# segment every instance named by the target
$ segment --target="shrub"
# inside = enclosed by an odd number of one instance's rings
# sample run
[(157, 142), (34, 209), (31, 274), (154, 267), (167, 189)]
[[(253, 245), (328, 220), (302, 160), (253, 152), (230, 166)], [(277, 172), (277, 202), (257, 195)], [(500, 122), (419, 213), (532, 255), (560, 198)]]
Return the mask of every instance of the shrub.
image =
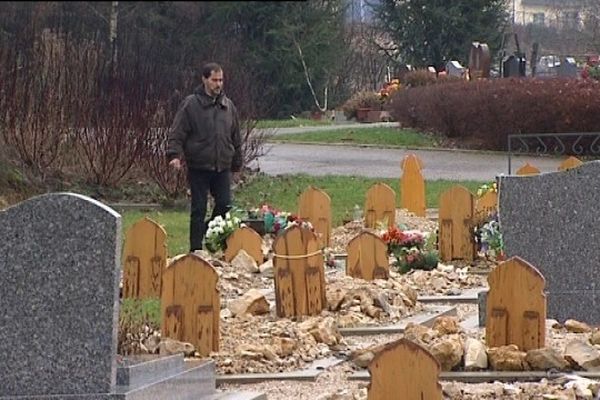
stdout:
[(600, 111), (600, 82), (592, 80), (556, 79), (500, 79), (469, 81), (449, 81), (448, 84), (409, 88), (395, 93), (390, 101), (391, 115), (402, 125), (425, 131), (430, 131), (451, 138), (459, 138), (471, 142), (472, 147), (496, 150), (506, 150), (507, 135), (522, 133), (553, 133), (598, 131), (597, 115)]
[(160, 299), (138, 299), (129, 298), (122, 299), (120, 308), (118, 332), (118, 347), (117, 352), (122, 355), (137, 354), (143, 353), (141, 346), (143, 342), (151, 336), (157, 334), (160, 329), (161, 320)]
[(382, 110), (382, 101), (380, 96), (376, 92), (368, 91), (361, 91), (354, 94), (351, 98), (346, 101), (342, 107), (343, 112), (348, 119), (352, 118), (356, 118), (356, 110), (360, 108), (370, 108), (376, 110)]
[(417, 69), (419, 70), (410, 71), (405, 74), (403, 78), (403, 82), (406, 87), (414, 87), (425, 86), (435, 84), (437, 79), (435, 74), (432, 73), (425, 69)]

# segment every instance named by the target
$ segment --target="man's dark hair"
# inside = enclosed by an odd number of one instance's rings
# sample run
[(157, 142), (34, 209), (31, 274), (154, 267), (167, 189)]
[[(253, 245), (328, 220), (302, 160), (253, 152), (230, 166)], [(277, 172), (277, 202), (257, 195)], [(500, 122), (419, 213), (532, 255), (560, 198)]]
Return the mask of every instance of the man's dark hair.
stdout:
[(212, 62), (203, 65), (201, 73), (204, 78), (209, 78), (214, 70), (216, 72), (218, 71), (222, 71), (222, 68), (219, 64)]

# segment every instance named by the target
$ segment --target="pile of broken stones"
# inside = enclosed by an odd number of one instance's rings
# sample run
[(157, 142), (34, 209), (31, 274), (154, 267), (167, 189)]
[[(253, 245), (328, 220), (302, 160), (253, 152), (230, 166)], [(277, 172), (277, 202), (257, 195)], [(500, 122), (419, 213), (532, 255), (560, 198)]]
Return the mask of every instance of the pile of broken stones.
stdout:
[[(442, 371), (541, 371), (566, 372), (575, 370), (596, 371), (600, 370), (600, 330), (591, 328), (587, 324), (573, 320), (567, 320), (564, 325), (550, 320), (547, 329), (546, 347), (522, 352), (516, 345), (488, 348), (482, 339), (484, 331), (465, 332), (455, 317), (442, 316), (437, 318), (431, 328), (419, 325), (408, 324), (404, 332), (404, 338), (414, 341), (430, 351), (440, 364)], [(559, 389), (570, 389), (579, 398), (592, 399), (597, 397), (600, 386), (599, 382), (579, 377), (566, 379), (571, 385)], [(356, 369), (366, 368), (375, 355), (385, 345), (380, 345), (354, 351), (349, 355)], [(487, 386), (487, 390), (498, 395), (504, 394), (506, 385), (501, 384), (494, 386)], [(539, 398), (550, 399), (560, 399), (572, 397), (553, 397), (546, 391), (547, 396)], [(450, 385), (444, 388), (450, 392), (458, 390)]]
[[(269, 253), (273, 238), (265, 236), (263, 252), (267, 261), (260, 266), (242, 250), (230, 263), (223, 261), (222, 257), (204, 252), (198, 254), (213, 264), (219, 275), (218, 289), (221, 297), (220, 351), (210, 355), (217, 363), (218, 374), (229, 374), (264, 372), (280, 372), (300, 369), (315, 360), (331, 356), (349, 353), (350, 349), (340, 334), (338, 328), (395, 324), (401, 319), (422, 311), (423, 307), (417, 300), (417, 296), (423, 294), (460, 294), (464, 288), (486, 286), (486, 276), (469, 274), (468, 268), (459, 268), (443, 265), (432, 271), (415, 271), (402, 275), (391, 270), (389, 280), (366, 281), (346, 276), (344, 268), (328, 268), (326, 272), (326, 286), (327, 308), (318, 316), (289, 319), (276, 317), (273, 287), (273, 264)], [(119, 344), (122, 354), (183, 352), (188, 355), (197, 355), (191, 345), (160, 337), (159, 327), (146, 326), (138, 332), (123, 334)], [(432, 222), (428, 220), (401, 213), (405, 224), (409, 218), (408, 228), (427, 230)], [(340, 233), (334, 230), (332, 241), (347, 244), (351, 235), (339, 239)], [(364, 228), (361, 222), (340, 229), (358, 229), (354, 235)]]

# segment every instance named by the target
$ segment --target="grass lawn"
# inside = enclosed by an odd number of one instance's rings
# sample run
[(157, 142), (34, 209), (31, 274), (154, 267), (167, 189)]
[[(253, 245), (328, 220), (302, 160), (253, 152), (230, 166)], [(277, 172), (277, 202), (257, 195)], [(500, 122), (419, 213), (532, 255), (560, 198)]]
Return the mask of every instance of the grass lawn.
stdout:
[(349, 128), (293, 134), (281, 134), (271, 137), (270, 141), (299, 142), (330, 143), (342, 143), (363, 144), (406, 147), (432, 147), (436, 146), (436, 141), (434, 137), (420, 133), (410, 129), (402, 129), (390, 127), (374, 127), (372, 128)]
[(316, 120), (301, 118), (294, 118), (296, 119), (274, 120), (261, 120), (257, 122), (256, 128), (260, 129), (273, 128), (299, 127), (312, 126), (325, 126), (333, 124), (328, 120)]
[[(378, 182), (386, 183), (396, 191), (398, 208), (400, 200), (399, 191), (399, 179), (374, 178), (335, 176), (314, 177), (307, 175), (283, 175), (277, 177), (265, 176), (258, 176), (249, 183), (240, 188), (234, 193), (235, 205), (243, 209), (254, 208), (266, 203), (278, 209), (297, 213), (297, 198), (310, 184), (325, 191), (331, 197), (332, 217), (332, 227), (339, 226), (345, 217), (351, 217), (354, 206), (358, 205), (363, 209), (366, 192), (371, 185)], [(163, 226), (167, 233), (168, 253), (170, 257), (188, 251), (189, 212), (185, 210), (167, 210), (150, 212), (132, 211), (123, 212), (123, 222), (124, 232), (134, 223), (146, 215)], [(454, 184), (461, 184), (473, 193), (485, 182), (473, 181), (459, 181), (436, 180), (426, 182), (426, 202), (428, 208), (437, 208), (440, 194)]]

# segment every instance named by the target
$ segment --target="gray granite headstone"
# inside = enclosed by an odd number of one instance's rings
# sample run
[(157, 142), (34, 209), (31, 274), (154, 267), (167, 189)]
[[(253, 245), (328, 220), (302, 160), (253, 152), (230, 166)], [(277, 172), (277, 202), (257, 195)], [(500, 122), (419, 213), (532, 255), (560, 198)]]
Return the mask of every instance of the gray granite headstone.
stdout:
[(572, 57), (565, 57), (560, 64), (558, 68), (558, 76), (563, 77), (576, 78), (578, 75), (577, 65), (575, 59)]
[(600, 227), (598, 223), (600, 190), (600, 161), (593, 161), (565, 171), (526, 176), (501, 176), (499, 187), (499, 218), (507, 257), (519, 256), (539, 269), (546, 280), (547, 303), (548, 317), (563, 321), (572, 318), (592, 324), (600, 324), (600, 287), (596, 287), (600, 260)]
[(461, 77), (464, 75), (465, 69), (459, 62), (455, 60), (450, 60), (446, 65), (446, 70), (449, 76)]
[(121, 216), (113, 210), (90, 198), (70, 193), (56, 193), (35, 197), (0, 212), (0, 399), (16, 396), (47, 398), (80, 398), (103, 399), (114, 390), (116, 376), (117, 325), (118, 313), (121, 240)]

